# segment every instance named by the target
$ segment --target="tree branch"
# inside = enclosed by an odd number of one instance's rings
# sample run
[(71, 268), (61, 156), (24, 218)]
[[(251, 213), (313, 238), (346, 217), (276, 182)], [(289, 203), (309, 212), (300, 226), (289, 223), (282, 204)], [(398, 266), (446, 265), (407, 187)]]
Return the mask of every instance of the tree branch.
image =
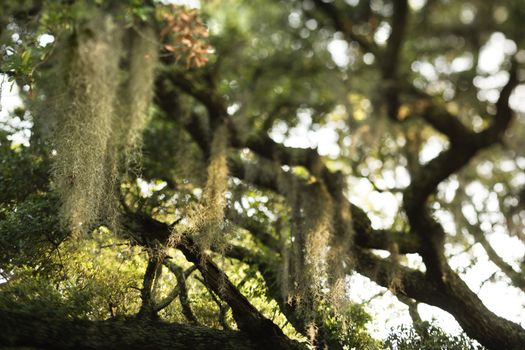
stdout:
[(344, 15), (344, 12), (337, 8), (333, 2), (326, 2), (322, 0), (314, 0), (316, 7), (320, 9), (330, 20), (335, 30), (340, 31), (345, 37), (349, 41), (354, 41), (361, 47), (363, 51), (375, 53), (376, 49), (374, 45), (364, 37), (361, 36), (355, 33), (353, 29), (353, 25), (352, 21), (348, 17)]
[(400, 103), (399, 99), (397, 82), (399, 66), (399, 61), (401, 54), (401, 49), (405, 34), (409, 9), (407, 0), (395, 0), (393, 3), (393, 15), (391, 25), (392, 29), (391, 34), (388, 40), (386, 49), (382, 57), (381, 68), (382, 76), (384, 80), (386, 88), (384, 94), (387, 106), (388, 116), (393, 120), (397, 120), (397, 117)]
[[(431, 215), (426, 204), (428, 198), (442, 181), (463, 167), (481, 150), (490, 146), (499, 141), (510, 122), (513, 114), (508, 104), (510, 95), (517, 83), (516, 64), (514, 60), (509, 75), (509, 80), (503, 89), (497, 103), (497, 113), (490, 126), (485, 130), (479, 133), (466, 133), (458, 122), (452, 122), (449, 126), (445, 126), (443, 121), (435, 118), (430, 119), (441, 130), (450, 134), (451, 140), (450, 148), (442, 152), (435, 158), (412, 174), (412, 183), (404, 190), (403, 205), (412, 229), (419, 235), (421, 243), (421, 253), (428, 272), (440, 280), (443, 274), (448, 268), (443, 251), (445, 232), (442, 227)], [(452, 119), (448, 114), (444, 114), (446, 119)]]
[[(156, 305), (155, 304), (154, 310), (157, 312), (165, 308), (170, 305), (173, 301), (178, 296), (180, 292), (179, 285), (177, 284), (166, 297), (162, 300)], [(191, 266), (191, 267), (184, 271), (184, 276), (186, 279), (197, 269), (195, 265)], [(163, 262), (165, 266), (169, 268), (166, 264), (167, 257), (166, 257)]]
[(64, 320), (41, 318), (30, 315), (8, 311), (0, 310), (0, 344), (12, 347), (32, 347), (40, 349), (60, 349), (64, 350), (91, 349), (157, 349), (174, 350), (199, 349), (203, 350), (214, 349), (229, 349), (234, 350), (247, 349), (268, 349), (265, 345), (255, 341), (242, 332), (230, 331), (223, 331), (197, 326), (190, 326), (183, 324), (168, 324), (161, 321), (129, 319), (122, 320), (116, 319), (104, 321), (72, 320)]
[(227, 304), (223, 304), (220, 300), (215, 294), (208, 286), (205, 282), (205, 281), (199, 278), (197, 278), (203, 285), (206, 288), (212, 299), (216, 304), (219, 308), (219, 322), (223, 328), (223, 329), (227, 330), (231, 329), (225, 319), (228, 308)]
[(164, 263), (167, 268), (176, 276), (177, 282), (179, 300), (182, 308), (182, 312), (185, 317), (189, 323), (194, 325), (198, 325), (199, 323), (192, 310), (189, 302), (186, 284), (186, 275), (182, 268), (171, 261), (167, 259), (164, 259)]
[[(399, 266), (396, 271), (396, 276), (400, 281), (399, 293), (421, 302), (436, 306), (452, 314), (467, 334), (471, 337), (478, 340), (481, 344), (491, 349), (504, 349), (520, 350), (525, 342), (525, 330), (517, 324), (496, 315), (486, 308), (482, 302), (452, 270), (448, 270), (445, 277), (439, 281), (430, 278), (422, 272)], [(388, 288), (391, 282), (391, 264), (389, 260), (381, 259), (360, 249), (356, 253), (356, 270), (384, 287)]]
[(275, 252), (279, 253), (281, 249), (281, 243), (269, 233), (265, 229), (264, 224), (252, 218), (240, 215), (235, 209), (229, 209), (226, 214), (229, 220), (230, 220), (236, 225), (250, 232), (254, 238), (261, 242), (265, 246), (269, 248)]
[(469, 233), (473, 236), (476, 241), (481, 244), (488, 256), (491, 261), (512, 281), (513, 285), (525, 292), (525, 274), (516, 271), (510, 264), (506, 263), (503, 259), (495, 250), (487, 239), (484, 233), (478, 225), (474, 225), (469, 222), (464, 216), (463, 220), (466, 224), (468, 228)]
[(158, 259), (158, 254), (152, 251), (148, 251), (148, 261), (143, 280), (143, 286), (141, 290), (141, 299), (142, 301), (140, 309), (136, 317), (143, 318), (156, 318), (156, 313), (154, 309), (154, 302), (152, 293), (153, 289), (153, 285), (158, 267), (160, 263)]

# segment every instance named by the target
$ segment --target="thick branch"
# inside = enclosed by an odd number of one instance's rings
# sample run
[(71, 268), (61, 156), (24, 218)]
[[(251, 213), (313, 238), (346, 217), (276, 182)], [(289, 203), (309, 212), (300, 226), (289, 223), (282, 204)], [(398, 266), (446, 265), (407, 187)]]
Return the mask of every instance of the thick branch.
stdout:
[(469, 129), (464, 125), (461, 122), (458, 117), (447, 111), (445, 107), (440, 105), (435, 101), (432, 100), (431, 96), (425, 96), (427, 106), (422, 114), (423, 118), (437, 130), (447, 136), (453, 144), (458, 144), (469, 143), (467, 142), (473, 138), (473, 131)]
[(179, 244), (178, 247), (181, 250), (188, 260), (196, 264), (204, 279), (207, 285), (231, 307), (233, 316), (239, 328), (252, 336), (268, 341), (268, 345), (272, 344), (290, 348), (291, 343), (288, 339), (282, 332), (282, 330), (271, 321), (263, 316), (237, 289), (229, 280), (227, 276), (211, 261), (209, 257), (203, 256), (196, 253), (195, 247), (190, 241), (186, 240), (185, 244)]
[[(400, 266), (396, 270), (396, 276), (400, 281), (399, 293), (421, 302), (436, 306), (452, 314), (469, 336), (479, 341), (482, 345), (494, 350), (504, 349), (515, 350), (522, 349), (525, 342), (525, 330), (518, 325), (496, 315), (486, 308), (482, 302), (452, 270), (447, 271), (445, 276), (440, 282), (430, 278), (421, 272)], [(388, 289), (391, 283), (392, 269), (390, 261), (379, 258), (362, 250), (357, 250), (356, 265), (356, 270)]]
[[(510, 95), (517, 83), (516, 64), (513, 63), (508, 82), (502, 90), (497, 105), (497, 112), (490, 126), (482, 132), (476, 134), (465, 132), (458, 122), (452, 122), (450, 126), (446, 126), (444, 122), (434, 118), (427, 119), (434, 123), (437, 128), (444, 132), (450, 133), (451, 144), (449, 149), (441, 152), (439, 156), (420, 168), (412, 177), (412, 181), (405, 191), (403, 198), (404, 207), (412, 229), (419, 235), (421, 242), (421, 254), (426, 265), (428, 273), (439, 279), (448, 268), (447, 262), (443, 252), (445, 235), (443, 228), (432, 216), (427, 207), (426, 202), (429, 196), (436, 191), (438, 185), (448, 177), (463, 167), (481, 150), (490, 146), (499, 141), (510, 122), (513, 114), (508, 104)], [(448, 114), (443, 114), (447, 120), (451, 118)]]
[(210, 83), (201, 80), (197, 81), (195, 77), (191, 78), (186, 74), (180, 71), (173, 69), (171, 69), (169, 73), (169, 80), (184, 91), (193, 96), (205, 106), (207, 110), (212, 124), (219, 122), (221, 118), (225, 118), (227, 114), (226, 108), (224, 103), (222, 97), (209, 88)]
[(125, 320), (91, 321), (83, 320), (63, 320), (39, 318), (35, 316), (7, 311), (0, 311), (0, 345), (16, 347), (34, 347), (40, 349), (69, 349), (73, 350), (82, 349), (160, 349), (173, 350), (200, 349), (204, 350), (211, 349), (267, 349), (263, 344), (259, 344), (242, 332), (224, 331), (201, 327), (181, 324), (169, 324), (157, 321), (131, 319)]
[(232, 146), (239, 148), (246, 147), (260, 156), (270, 160), (278, 162), (279, 164), (293, 166), (304, 166), (313, 176), (321, 176), (327, 173), (328, 171), (317, 151), (311, 148), (299, 148), (287, 147), (274, 141), (267, 135), (260, 135), (248, 138), (244, 144), (240, 143), (235, 144)]
[(409, 10), (407, 0), (397, 0), (393, 2), (393, 14), (391, 26), (392, 30), (386, 49), (382, 57), (381, 68), (383, 78), (386, 83), (385, 96), (388, 112), (388, 116), (392, 119), (396, 121), (400, 103), (398, 94), (397, 81), (399, 66), (399, 62), (401, 54), (401, 49), (406, 27)]
[[(246, 263), (257, 267), (265, 282), (268, 291), (268, 295), (277, 302), (280, 310), (285, 316), (290, 323), (297, 331), (305, 336), (309, 336), (309, 324), (312, 320), (311, 315), (309, 316), (303, 311), (299, 309), (296, 302), (289, 302), (283, 295), (281, 287), (281, 280), (279, 276), (280, 270), (280, 261), (272, 261), (262, 256), (258, 255), (247, 249), (239, 246), (231, 245), (226, 252), (226, 256)], [(321, 343), (328, 345), (328, 349), (341, 349), (341, 346), (337, 340), (323, 337), (327, 339), (319, 339)], [(318, 320), (315, 327), (318, 327), (318, 335), (325, 335), (328, 331), (326, 326), (323, 320)], [(314, 315), (314, 319), (319, 318)]]
[(388, 251), (393, 243), (397, 244), (399, 248), (399, 253), (402, 254), (418, 253), (420, 250), (420, 243), (418, 237), (410, 233), (398, 231), (380, 230), (372, 230), (371, 232), (367, 233), (362, 230), (356, 230), (355, 242), (361, 247)]
[(409, 212), (413, 209), (417, 210), (423, 206), (427, 199), (436, 189), (441, 182), (467, 164), (477, 152), (499, 142), (512, 120), (513, 113), (509, 105), (509, 98), (518, 81), (517, 74), (517, 64), (513, 61), (509, 74), (509, 80), (501, 92), (496, 105), (497, 111), (490, 126), (480, 133), (471, 133), (455, 118), (447, 112), (439, 111), (433, 106), (424, 114), (426, 119), (438, 130), (446, 134), (451, 142), (450, 148), (444, 151), (437, 157), (421, 168), (416, 174), (412, 174), (413, 178), (412, 182), (405, 192), (405, 208)]
[(391, 25), (392, 29), (391, 34), (388, 40), (386, 50), (384, 56), (384, 61), (382, 65), (383, 73), (384, 77), (388, 77), (392, 78), (396, 76), (399, 65), (399, 60), (401, 51), (402, 43), (404, 39), (409, 11), (408, 2), (407, 0), (395, 0), (393, 3), (393, 15)]

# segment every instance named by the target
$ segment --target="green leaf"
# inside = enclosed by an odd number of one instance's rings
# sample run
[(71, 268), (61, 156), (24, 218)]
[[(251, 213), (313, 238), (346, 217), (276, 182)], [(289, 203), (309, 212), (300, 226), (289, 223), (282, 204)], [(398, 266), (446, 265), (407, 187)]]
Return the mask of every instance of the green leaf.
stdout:
[(31, 55), (31, 49), (26, 49), (22, 54), (21, 56), (22, 62), (25, 65), (27, 65), (29, 62)]

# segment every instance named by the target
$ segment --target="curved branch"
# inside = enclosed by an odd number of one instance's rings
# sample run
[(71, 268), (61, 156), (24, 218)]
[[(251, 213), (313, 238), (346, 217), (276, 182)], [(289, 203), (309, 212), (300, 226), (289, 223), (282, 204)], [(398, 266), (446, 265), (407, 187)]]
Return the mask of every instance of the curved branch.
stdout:
[[(452, 270), (447, 271), (446, 276), (440, 282), (428, 277), (425, 273), (400, 266), (396, 269), (396, 276), (400, 281), (400, 288), (398, 292), (417, 301), (436, 306), (452, 314), (467, 334), (490, 349), (505, 349), (520, 350), (525, 342), (525, 330), (517, 324), (496, 315), (489, 310), (482, 302)], [(356, 270), (384, 287), (388, 288), (391, 282), (391, 261), (376, 257), (362, 250), (357, 250)]]
[(440, 153), (440, 155), (419, 169), (416, 174), (412, 174), (412, 181), (405, 191), (404, 196), (404, 202), (407, 214), (415, 210), (417, 214), (428, 198), (442, 181), (465, 166), (479, 151), (499, 142), (512, 120), (513, 113), (509, 105), (509, 98), (518, 81), (517, 72), (517, 63), (513, 60), (509, 75), (509, 80), (502, 90), (496, 105), (497, 112), (488, 128), (478, 133), (469, 132), (457, 119), (449, 113), (437, 108), (432, 103), (424, 114), (425, 119), (439, 131), (445, 133), (451, 142), (450, 148)]

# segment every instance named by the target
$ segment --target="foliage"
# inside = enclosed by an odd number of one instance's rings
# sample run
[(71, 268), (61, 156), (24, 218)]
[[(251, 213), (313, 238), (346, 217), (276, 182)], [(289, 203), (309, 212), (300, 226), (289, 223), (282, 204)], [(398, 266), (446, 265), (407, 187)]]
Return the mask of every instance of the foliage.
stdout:
[[(230, 330), (244, 332), (267, 348), (368, 349), (483, 349), (519, 349), (525, 338), (524, 326), (500, 316), (486, 290), (495, 286), (522, 299), (525, 288), (523, 249), (525, 163), (523, 106), (519, 97), (523, 90), (524, 43), (520, 27), (525, 8), (519, 0), (452, 2), (444, 0), (412, 1), (235, 0), (202, 2), (199, 10), (157, 1), (6, 1), (0, 16), (1, 73), (22, 99), (22, 107), (1, 112), (0, 147), (0, 311), (9, 310), (51, 320), (78, 319), (101, 327), (111, 320), (184, 323), (200, 332), (207, 327), (237, 339)], [(414, 324), (393, 329), (386, 339), (377, 339), (369, 332), (380, 309), (366, 307), (389, 295), (407, 305)], [(422, 322), (416, 305), (427, 302), (452, 314), (466, 333), (451, 336), (431, 322)], [(377, 292), (350, 281), (356, 276), (376, 282)]]
[(406, 350), (426, 350), (437, 349), (460, 350), (481, 350), (483, 347), (469, 339), (465, 334), (461, 334), (453, 336), (447, 334), (437, 326), (427, 322), (423, 322), (412, 327), (400, 327), (390, 334), (386, 341), (386, 345), (391, 349)]
[[(40, 316), (97, 319), (135, 314), (138, 309), (137, 299), (131, 288), (139, 284), (141, 270), (145, 264), (136, 250), (111, 237), (104, 228), (93, 234), (93, 238), (84, 242), (67, 241), (54, 251), (47, 254), (40, 252), (40, 256), (48, 258), (36, 267), (21, 265), (1, 288), (0, 304), (3, 309), (13, 309)], [(35, 261), (35, 259), (19, 256), (24, 261)], [(41, 228), (45, 222), (39, 221), (35, 226)]]
[(30, 266), (36, 270), (47, 269), (49, 264), (50, 257), (66, 237), (65, 233), (59, 229), (55, 213), (57, 209), (57, 199), (50, 196), (40, 195), (31, 195), (24, 201), (14, 206), (8, 208), (2, 208), (8, 212), (3, 212), (3, 217), (0, 223), (0, 244), (2, 251), (0, 258), (3, 273), (7, 276), (18, 267)]

